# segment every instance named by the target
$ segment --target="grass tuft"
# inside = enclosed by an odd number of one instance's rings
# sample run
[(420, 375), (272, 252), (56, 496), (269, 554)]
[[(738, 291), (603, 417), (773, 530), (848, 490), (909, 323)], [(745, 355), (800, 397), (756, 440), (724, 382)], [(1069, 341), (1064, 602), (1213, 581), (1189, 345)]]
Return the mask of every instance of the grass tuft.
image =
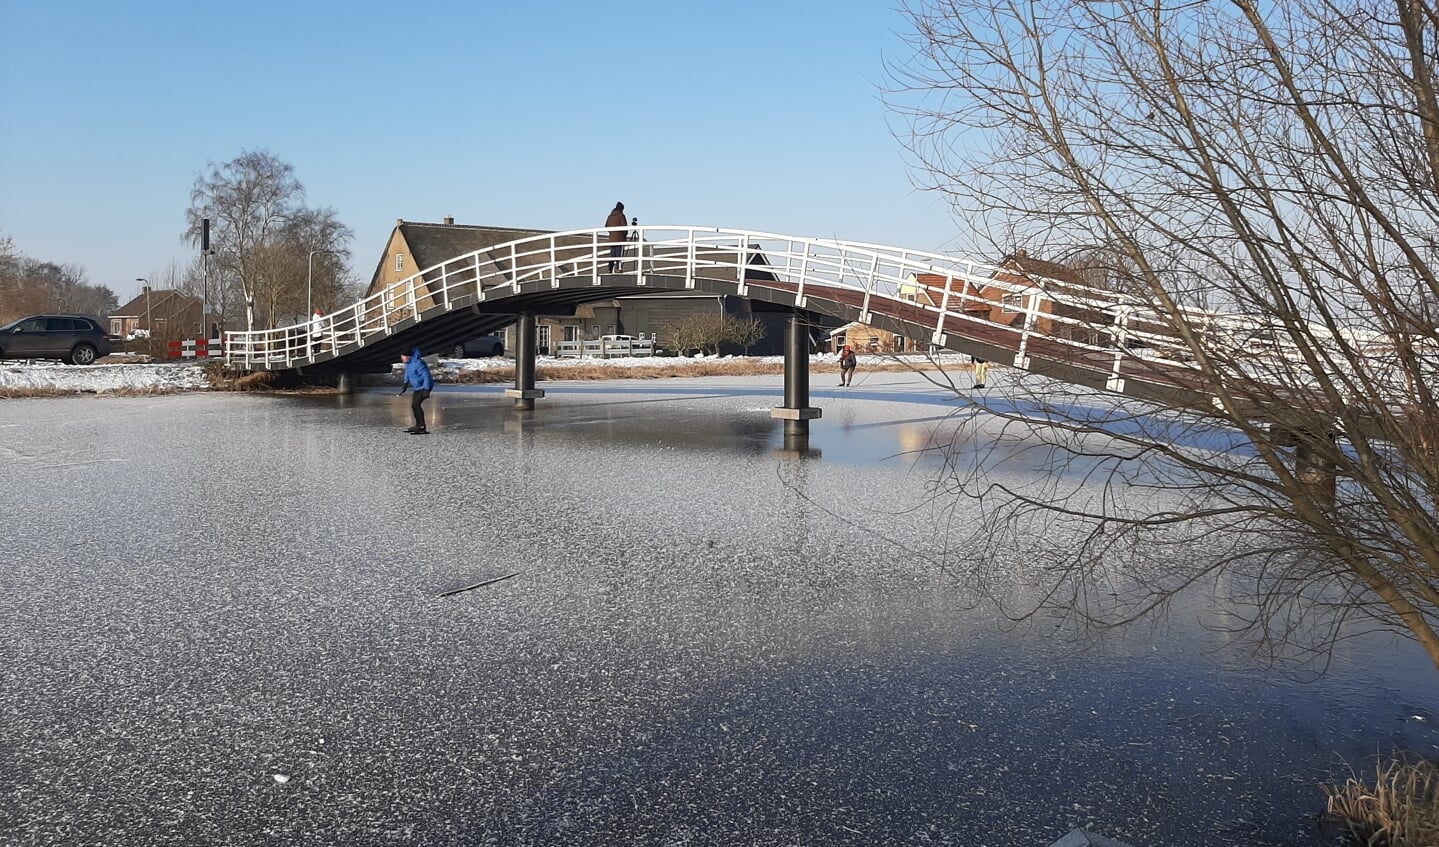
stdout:
[(231, 384), (235, 390), (266, 390), (276, 385), (279, 379), (278, 374), (270, 371), (255, 371), (233, 380)]
[(1439, 844), (1439, 766), (1427, 760), (1411, 761), (1399, 758), (1377, 764), (1373, 783), (1365, 783), (1355, 774), (1341, 784), (1334, 783), (1323, 786), (1328, 798), (1328, 814), (1348, 829), (1366, 847), (1416, 847)]

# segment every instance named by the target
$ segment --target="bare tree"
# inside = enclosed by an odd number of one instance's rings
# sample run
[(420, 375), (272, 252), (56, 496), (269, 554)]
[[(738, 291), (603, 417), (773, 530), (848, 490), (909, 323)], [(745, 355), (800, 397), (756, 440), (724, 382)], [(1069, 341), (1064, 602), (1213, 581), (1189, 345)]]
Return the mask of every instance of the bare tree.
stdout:
[[(305, 190), (294, 174), (292, 166), (266, 151), (247, 151), (222, 165), (211, 164), (207, 172), (196, 179), (187, 213), (186, 239), (199, 246), (203, 219), (211, 219), (215, 271), (220, 281), (229, 281), (238, 287), (241, 302), (245, 304), (247, 329), (256, 328), (257, 304), (263, 307), (265, 323), (272, 328), (283, 315), (299, 316), (303, 311), (311, 250), (333, 251), (340, 261), (347, 259), (351, 231), (337, 220), (333, 209), (308, 209), (304, 204)], [(332, 271), (325, 279), (335, 279), (333, 260), (320, 268)]]
[(748, 356), (751, 348), (766, 336), (766, 329), (763, 323), (756, 318), (741, 319), (729, 318), (728, 322), (730, 326), (729, 340), (743, 348), (744, 354)]
[[(891, 66), (890, 104), (908, 120), (907, 146), (927, 187), (943, 192), (966, 223), (997, 253), (1019, 245), (1051, 256), (1101, 253), (1110, 290), (1130, 292), (1154, 313), (1207, 388), (1188, 401), (1140, 415), (1132, 401), (1097, 396), (1069, 405), (1037, 392), (1025, 402), (991, 410), (1011, 448), (954, 467), (953, 491), (980, 498), (990, 517), (978, 559), (991, 562), (1013, 545), (1048, 538), (1047, 550), (1026, 546), (1054, 572), (1048, 593), (1027, 609), (1055, 606), (1103, 625), (1132, 621), (1202, 580), (1250, 591), (1251, 612), (1239, 623), (1269, 645), (1324, 649), (1357, 617), (1409, 635), (1439, 664), (1439, 523), (1439, 410), (1431, 389), (1438, 368), (1439, 108), (1435, 71), (1439, 23), (1432, 5), (1414, 0), (1296, 0), (1290, 3), (1030, 0), (924, 0), (908, 4), (915, 55)], [(1028, 473), (1005, 472), (1018, 461)]]
[(746, 356), (750, 347), (765, 336), (764, 325), (756, 319), (740, 320), (725, 314), (693, 314), (677, 320), (661, 329), (660, 335), (665, 346), (683, 355), (696, 351), (712, 355), (718, 355), (723, 344), (733, 344), (745, 348)]
[(84, 268), (30, 258), (19, 252), (10, 238), (0, 239), (0, 321), (6, 321), (37, 312), (57, 311), (90, 315), (105, 319), (118, 308), (118, 300), (111, 288), (86, 282)]

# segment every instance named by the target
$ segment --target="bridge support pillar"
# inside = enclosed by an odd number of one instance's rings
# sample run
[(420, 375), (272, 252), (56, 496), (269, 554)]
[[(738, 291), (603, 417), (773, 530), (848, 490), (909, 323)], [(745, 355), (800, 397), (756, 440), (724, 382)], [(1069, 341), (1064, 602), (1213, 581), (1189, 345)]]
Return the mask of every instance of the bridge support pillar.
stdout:
[(784, 430), (787, 444), (798, 436), (809, 436), (809, 421), (822, 417), (822, 409), (809, 407), (809, 338), (804, 323), (798, 315), (793, 315), (787, 325), (786, 333), (784, 387), (784, 407), (771, 408), (771, 417), (784, 420)]
[(1309, 488), (1322, 500), (1332, 504), (1337, 493), (1338, 466), (1332, 455), (1336, 439), (1335, 434), (1329, 432), (1323, 433), (1303, 432), (1287, 429), (1274, 429), (1273, 436), (1276, 444), (1283, 447), (1291, 447), (1294, 452), (1294, 472), (1297, 480)]
[(537, 345), (536, 321), (533, 313), (526, 312), (521, 314), (518, 324), (518, 342), (515, 354), (515, 388), (506, 390), (506, 396), (515, 398), (515, 408), (519, 410), (534, 410), (536, 398), (544, 397), (545, 392), (535, 388)]

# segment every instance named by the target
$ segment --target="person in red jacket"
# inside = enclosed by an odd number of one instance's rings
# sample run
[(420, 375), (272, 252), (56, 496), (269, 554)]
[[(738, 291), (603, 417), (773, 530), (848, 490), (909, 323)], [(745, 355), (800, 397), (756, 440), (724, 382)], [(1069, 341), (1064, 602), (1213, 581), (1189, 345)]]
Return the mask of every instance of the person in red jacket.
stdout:
[(609, 229), (610, 255), (611, 259), (608, 265), (608, 273), (616, 273), (619, 267), (619, 259), (624, 249), (624, 245), (628, 238), (628, 231), (627, 220), (622, 202), (617, 202), (607, 218), (604, 226)]

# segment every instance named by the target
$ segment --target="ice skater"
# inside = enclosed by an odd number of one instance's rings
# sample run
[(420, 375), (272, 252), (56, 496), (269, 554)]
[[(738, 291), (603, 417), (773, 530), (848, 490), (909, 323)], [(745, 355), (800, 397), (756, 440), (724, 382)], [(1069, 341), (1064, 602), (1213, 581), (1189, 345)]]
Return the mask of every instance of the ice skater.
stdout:
[(851, 345), (845, 344), (841, 351), (839, 359), (840, 367), (840, 386), (851, 386), (853, 376), (857, 366), (857, 357)]
[(401, 360), (404, 364), (404, 382), (399, 394), (403, 395), (408, 389), (413, 389), (411, 404), (414, 425), (404, 431), (411, 434), (428, 434), (424, 412), (422, 405), (431, 393), (434, 386), (434, 381), (427, 365), (421, 356), (419, 348), (414, 348), (410, 353), (401, 355)]

